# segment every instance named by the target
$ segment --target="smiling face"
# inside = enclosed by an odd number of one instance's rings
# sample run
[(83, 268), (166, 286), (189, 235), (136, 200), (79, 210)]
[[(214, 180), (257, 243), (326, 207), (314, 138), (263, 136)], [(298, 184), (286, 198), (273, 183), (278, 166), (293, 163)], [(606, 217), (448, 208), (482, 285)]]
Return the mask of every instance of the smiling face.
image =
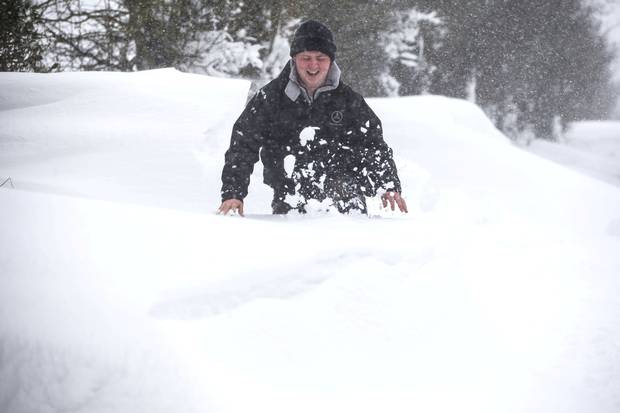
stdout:
[(329, 56), (319, 51), (302, 51), (293, 57), (298, 76), (306, 88), (310, 95), (313, 95), (315, 90), (324, 84), (331, 64), (331, 60)]

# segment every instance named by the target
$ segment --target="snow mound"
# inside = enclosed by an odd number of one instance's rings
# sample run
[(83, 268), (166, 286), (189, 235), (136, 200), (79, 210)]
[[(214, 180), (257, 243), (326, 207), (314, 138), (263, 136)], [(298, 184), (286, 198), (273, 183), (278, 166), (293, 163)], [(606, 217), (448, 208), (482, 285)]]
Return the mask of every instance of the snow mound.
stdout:
[(221, 165), (231, 126), (231, 118), (245, 104), (249, 81), (222, 79), (182, 73), (171, 68), (135, 73), (68, 73), (46, 74), (6, 73), (0, 75), (3, 107), (0, 116), (0, 177), (11, 176), (16, 188), (35, 191), (199, 211), (214, 203), (213, 197), (205, 198), (205, 182), (208, 187), (216, 186), (220, 177), (211, 173), (216, 164)]
[[(119, 111), (125, 114), (128, 108), (144, 112), (144, 108), (124, 104), (126, 99), (133, 98), (141, 103), (148, 98), (165, 99), (185, 103), (190, 103), (203, 106), (206, 98), (217, 97), (219, 91), (227, 91), (219, 96), (226, 101), (237, 94), (247, 93), (249, 85), (248, 81), (210, 77), (180, 72), (174, 69), (159, 69), (149, 71), (130, 73), (108, 72), (87, 72), (40, 74), (26, 73), (3, 73), (0, 77), (0, 87), (3, 91), (0, 100), (0, 110), (5, 111), (44, 105), (70, 100), (74, 97), (82, 95), (85, 99), (80, 102), (85, 113), (90, 113), (93, 109), (104, 107), (109, 112)], [(212, 109), (218, 106), (210, 105)]]

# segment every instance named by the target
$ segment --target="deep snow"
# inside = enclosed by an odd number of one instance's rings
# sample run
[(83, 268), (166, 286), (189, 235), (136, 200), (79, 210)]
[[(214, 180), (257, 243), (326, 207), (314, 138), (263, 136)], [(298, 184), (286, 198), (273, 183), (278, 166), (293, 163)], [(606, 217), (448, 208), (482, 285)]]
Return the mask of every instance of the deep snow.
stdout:
[(247, 218), (215, 216), (219, 200), (219, 177), (230, 130), (245, 101), (248, 83), (159, 70), (137, 73), (0, 74), (0, 178), (11, 177), (16, 189), (0, 189), (0, 412), (248, 412), (384, 411), (399, 412), (617, 412), (620, 408), (620, 188), (519, 150), (495, 129), (479, 108), (463, 101), (434, 96), (368, 101), (383, 120), (387, 142), (393, 147), (410, 213), (406, 215), (383, 213), (384, 218), (330, 215), (270, 217), (269, 192), (262, 184), (260, 164), (256, 168), (246, 206)]
[(601, 180), (620, 187), (620, 121), (590, 121), (588, 122), (580, 122), (572, 124), (566, 134), (560, 142), (552, 142), (541, 140), (533, 140), (526, 148), (527, 150)]

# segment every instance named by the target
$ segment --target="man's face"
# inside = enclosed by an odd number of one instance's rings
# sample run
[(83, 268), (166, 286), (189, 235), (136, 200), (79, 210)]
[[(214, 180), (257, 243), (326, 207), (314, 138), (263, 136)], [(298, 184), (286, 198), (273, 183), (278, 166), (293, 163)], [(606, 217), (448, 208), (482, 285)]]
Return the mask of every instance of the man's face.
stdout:
[(296, 54), (294, 57), (295, 66), (299, 77), (306, 88), (312, 92), (324, 84), (331, 64), (331, 60), (329, 56), (319, 51), (306, 51)]

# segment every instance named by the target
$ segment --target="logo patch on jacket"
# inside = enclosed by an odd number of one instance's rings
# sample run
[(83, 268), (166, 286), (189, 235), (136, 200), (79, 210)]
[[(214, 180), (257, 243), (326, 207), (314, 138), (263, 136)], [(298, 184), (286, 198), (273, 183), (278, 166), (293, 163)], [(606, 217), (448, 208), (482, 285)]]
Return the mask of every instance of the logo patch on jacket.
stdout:
[(341, 126), (343, 121), (344, 115), (343, 111), (339, 110), (335, 111), (333, 111), (330, 116), (331, 121), (330, 124), (338, 126)]

